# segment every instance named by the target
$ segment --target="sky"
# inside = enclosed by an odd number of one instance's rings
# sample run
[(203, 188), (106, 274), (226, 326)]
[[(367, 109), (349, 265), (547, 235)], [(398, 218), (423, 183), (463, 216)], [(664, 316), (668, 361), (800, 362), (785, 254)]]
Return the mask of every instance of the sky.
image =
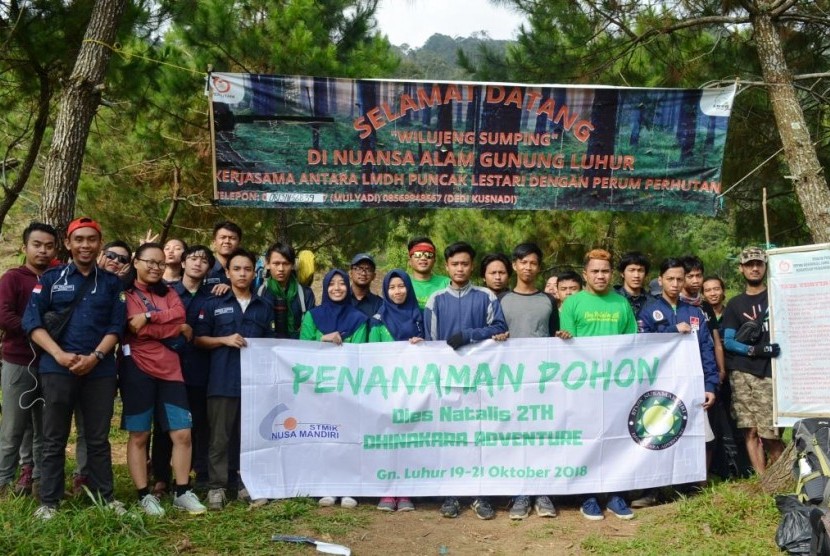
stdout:
[(515, 39), (519, 25), (526, 20), (516, 12), (504, 7), (496, 7), (488, 0), (382, 0), (376, 14), (380, 31), (388, 36), (391, 43), (395, 45), (407, 44), (411, 47), (420, 47), (432, 34), (439, 33), (453, 37), (466, 37), (477, 31), (486, 31), (492, 39)]

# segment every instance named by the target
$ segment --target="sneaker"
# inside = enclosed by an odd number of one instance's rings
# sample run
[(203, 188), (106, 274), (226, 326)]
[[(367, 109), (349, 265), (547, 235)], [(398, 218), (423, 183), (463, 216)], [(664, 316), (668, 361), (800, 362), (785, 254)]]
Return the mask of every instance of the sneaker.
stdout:
[(483, 498), (475, 498), (472, 503), (471, 506), (475, 514), (479, 519), (486, 520), (495, 519), (495, 512), (487, 499)]
[(358, 504), (357, 500), (352, 497), (346, 496), (341, 498), (341, 507), (350, 509), (355, 508)]
[(35, 518), (43, 521), (47, 521), (52, 519), (56, 516), (57, 512), (57, 508), (47, 505), (41, 505), (35, 510), (34, 515)]
[(608, 500), (607, 509), (617, 517), (624, 520), (629, 520), (634, 518), (634, 514), (623, 499), (618, 496), (613, 496)]
[(604, 516), (596, 498), (594, 497), (590, 497), (583, 502), (581, 506), (580, 511), (584, 518), (589, 520), (596, 521), (603, 520)]
[(123, 503), (117, 500), (112, 500), (106, 504), (106, 508), (111, 511), (117, 516), (123, 516), (127, 514), (127, 510)]
[(183, 494), (173, 498), (173, 507), (186, 512), (191, 515), (196, 515), (204, 513), (207, 511), (207, 507), (202, 504), (192, 490), (188, 490)]
[(537, 516), (542, 517), (553, 517), (557, 516), (555, 507), (551, 500), (548, 496), (537, 496), (535, 500), (534, 506)]
[(397, 502), (397, 512), (405, 512), (414, 511), (415, 509), (414, 503), (408, 498), (399, 498)]
[(530, 510), (530, 497), (522, 495), (514, 498), (509, 514), (510, 519), (515, 520), (522, 520), (529, 516)]
[(14, 493), (19, 496), (24, 495), (31, 495), (32, 491), (33, 475), (33, 466), (29, 465), (24, 465), (21, 469), (20, 475), (14, 489)]
[(75, 497), (81, 496), (84, 492), (84, 487), (88, 487), (88, 479), (86, 476), (77, 474), (73, 475), (72, 484), (72, 496)]
[(249, 503), (252, 501), (252, 500), (248, 491), (246, 487), (243, 486), (242, 488), (238, 490), (237, 499), (238, 500), (242, 502)]
[(392, 512), (396, 511), (397, 507), (397, 500), (392, 497), (385, 497), (381, 498), (377, 506), (377, 510)]
[(640, 498), (634, 500), (630, 505), (631, 508), (645, 508), (653, 506), (658, 503), (657, 497), (654, 493), (650, 491), (646, 491)]
[(460, 512), (460, 504), (457, 498), (453, 497), (447, 497), (443, 502), (440, 509), (440, 513), (443, 517), (450, 518), (457, 518)]
[(253, 509), (262, 507), (266, 505), (270, 502), (270, 499), (266, 498), (257, 498), (259, 499), (254, 499), (250, 502), (249, 507), (249, 508)]
[(165, 512), (160, 503), (159, 499), (154, 494), (148, 494), (140, 499), (139, 504), (144, 513), (150, 516), (155, 516), (159, 517), (164, 515)]
[(329, 496), (325, 496), (318, 500), (318, 505), (322, 507), (330, 507), (335, 505), (337, 501), (336, 497)]
[(212, 510), (222, 510), (227, 503), (227, 500), (224, 488), (218, 488), (216, 489), (209, 489), (207, 497), (207, 507)]

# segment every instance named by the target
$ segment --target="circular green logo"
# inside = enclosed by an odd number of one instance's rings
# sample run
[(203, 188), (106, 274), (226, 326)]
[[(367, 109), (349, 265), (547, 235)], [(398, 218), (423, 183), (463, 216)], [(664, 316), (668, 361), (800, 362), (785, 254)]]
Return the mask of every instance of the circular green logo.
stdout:
[(633, 440), (643, 447), (652, 450), (662, 450), (670, 447), (677, 442), (685, 430), (688, 419), (688, 414), (684, 403), (672, 393), (667, 391), (654, 390), (645, 393), (639, 398), (630, 411), (628, 423), (628, 430)]

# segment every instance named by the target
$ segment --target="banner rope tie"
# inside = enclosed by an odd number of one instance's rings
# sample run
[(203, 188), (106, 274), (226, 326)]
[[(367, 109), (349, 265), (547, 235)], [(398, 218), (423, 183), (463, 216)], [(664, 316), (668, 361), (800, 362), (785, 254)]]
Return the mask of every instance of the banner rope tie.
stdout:
[(119, 44), (111, 45), (95, 39), (83, 39), (83, 42), (97, 44), (105, 47), (109, 49), (113, 52), (120, 55), (123, 59), (136, 58), (142, 59), (147, 61), (181, 70), (198, 75), (207, 75), (206, 73), (194, 69), (181, 66), (146, 56), (127, 52), (121, 48)]

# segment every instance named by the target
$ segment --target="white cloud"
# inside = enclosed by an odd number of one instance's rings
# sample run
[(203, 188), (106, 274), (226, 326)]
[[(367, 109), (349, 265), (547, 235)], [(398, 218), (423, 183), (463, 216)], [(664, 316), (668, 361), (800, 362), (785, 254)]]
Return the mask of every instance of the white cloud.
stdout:
[(515, 39), (520, 24), (526, 21), (525, 17), (517, 12), (501, 6), (497, 7), (487, 0), (382, 0), (376, 14), (380, 31), (387, 36), (392, 44), (400, 45), (405, 43), (412, 47), (420, 47), (432, 34), (439, 33), (453, 37), (465, 37), (479, 31), (484, 31), (493, 39)]

